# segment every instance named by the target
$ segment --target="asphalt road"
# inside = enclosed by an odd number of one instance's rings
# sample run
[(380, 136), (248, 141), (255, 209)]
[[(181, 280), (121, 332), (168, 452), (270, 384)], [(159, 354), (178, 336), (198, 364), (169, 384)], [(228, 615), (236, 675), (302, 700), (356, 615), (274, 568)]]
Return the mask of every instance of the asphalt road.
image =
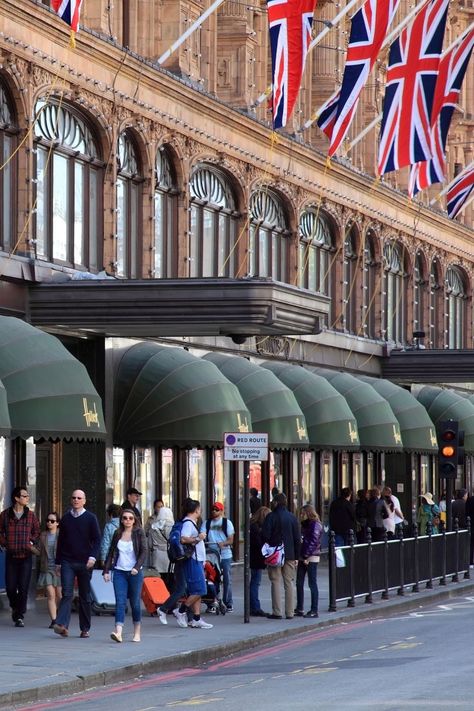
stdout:
[(101, 711), (151, 711), (155, 709), (185, 709), (193, 706), (231, 711), (286, 711), (296, 709), (362, 711), (373, 709), (380, 711), (401, 711), (405, 709), (420, 711), (439, 711), (447, 709), (470, 711), (474, 708), (474, 694), (471, 689), (474, 597), (466, 597), (452, 602), (379, 620), (348, 623), (300, 635), (285, 641), (199, 667), (161, 674), (87, 692), (80, 695), (16, 708), (30, 711), (57, 709)]

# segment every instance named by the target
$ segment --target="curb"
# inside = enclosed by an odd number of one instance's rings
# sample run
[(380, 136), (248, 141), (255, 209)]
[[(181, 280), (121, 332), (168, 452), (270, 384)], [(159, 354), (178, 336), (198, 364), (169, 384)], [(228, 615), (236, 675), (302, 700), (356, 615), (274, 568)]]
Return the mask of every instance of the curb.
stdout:
[(206, 663), (279, 640), (348, 622), (384, 617), (394, 611), (404, 611), (428, 605), (433, 602), (445, 600), (474, 592), (474, 581), (466, 581), (441, 589), (425, 590), (420, 593), (409, 592), (406, 600), (399, 597), (384, 601), (379, 600), (358, 609), (348, 608), (339, 611), (337, 616), (318, 622), (314, 622), (294, 628), (288, 627), (283, 630), (259, 635), (236, 641), (146, 661), (70, 679), (66, 681), (43, 686), (4, 693), (0, 693), (0, 708), (10, 708), (15, 704), (38, 702), (67, 694), (69, 696), (95, 688), (133, 679), (141, 676), (177, 670)]

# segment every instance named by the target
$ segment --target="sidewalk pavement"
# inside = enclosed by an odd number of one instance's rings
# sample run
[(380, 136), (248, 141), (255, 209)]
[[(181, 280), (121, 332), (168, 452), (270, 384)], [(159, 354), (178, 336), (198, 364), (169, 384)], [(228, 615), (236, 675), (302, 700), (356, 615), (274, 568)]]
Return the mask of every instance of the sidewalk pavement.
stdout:
[[(318, 583), (320, 594), (320, 615), (318, 619), (295, 618), (291, 620), (273, 620), (251, 617), (248, 624), (243, 623), (243, 569), (241, 565), (233, 566), (234, 611), (224, 616), (204, 615), (205, 620), (215, 624), (212, 630), (178, 628), (175, 618), (170, 615), (166, 626), (144, 613), (142, 629), (142, 643), (131, 644), (131, 621), (128, 614), (124, 630), (124, 643), (118, 644), (109, 639), (115, 620), (109, 615), (93, 616), (90, 639), (79, 639), (77, 614), (72, 615), (69, 638), (58, 637), (48, 627), (49, 621), (44, 598), (33, 601), (25, 619), (25, 628), (14, 628), (7, 602), (0, 612), (0, 626), (3, 653), (0, 668), (0, 708), (11, 708), (12, 705), (41, 700), (135, 678), (141, 675), (194, 666), (291, 635), (338, 623), (384, 616), (395, 611), (435, 604), (455, 595), (470, 595), (474, 590), (474, 580), (464, 580), (441, 587), (435, 581), (433, 591), (420, 585), (420, 593), (413, 593), (407, 588), (403, 598), (391, 590), (389, 600), (382, 601), (380, 594), (374, 595), (374, 604), (365, 604), (363, 598), (357, 599), (355, 608), (348, 608), (345, 602), (339, 603), (337, 612), (328, 612), (328, 568), (321, 563), (318, 572)], [(264, 610), (271, 611), (269, 582), (265, 573), (262, 577), (260, 601)], [(305, 589), (305, 610), (309, 609), (309, 590)]]

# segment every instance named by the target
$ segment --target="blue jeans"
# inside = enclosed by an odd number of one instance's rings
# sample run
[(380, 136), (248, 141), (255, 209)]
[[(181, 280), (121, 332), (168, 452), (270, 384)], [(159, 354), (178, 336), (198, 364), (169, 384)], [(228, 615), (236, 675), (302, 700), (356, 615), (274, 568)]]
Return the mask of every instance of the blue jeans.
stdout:
[(249, 588), (250, 596), (250, 613), (258, 612), (262, 608), (259, 600), (259, 587), (261, 582), (262, 574), (262, 569), (253, 569), (253, 567), (250, 571), (250, 584)]
[(304, 611), (304, 585), (306, 573), (308, 574), (308, 583), (311, 594), (311, 612), (318, 612), (318, 602), (319, 594), (317, 582), (317, 569), (318, 563), (311, 562), (306, 565), (301, 561), (298, 562), (296, 585), (297, 589), (297, 609), (300, 611)]
[(186, 593), (187, 589), (186, 584), (186, 578), (184, 565), (184, 561), (178, 561), (174, 566), (174, 580), (173, 591), (167, 600), (161, 604), (159, 609), (166, 613), (170, 612), (176, 608), (181, 598), (186, 597)]
[(123, 625), (125, 620), (125, 614), (128, 598), (130, 602), (133, 623), (139, 623), (141, 620), (141, 594), (143, 583), (143, 572), (140, 570), (136, 575), (132, 575), (130, 571), (126, 571), (115, 569), (113, 571), (113, 583), (116, 601), (115, 623)]
[(227, 559), (221, 559), (221, 565), (223, 577), (223, 603), (227, 606), (233, 606), (232, 592), (231, 575), (231, 571), (232, 557)]
[(7, 550), (5, 565), (5, 578), (6, 590), (10, 606), (12, 610), (12, 618), (15, 622), (18, 618), (23, 618), (26, 612), (28, 592), (31, 577), (32, 567), (32, 555), (28, 554), (26, 558), (14, 558)]
[(79, 624), (81, 631), (89, 631), (91, 624), (91, 607), (90, 584), (92, 573), (92, 569), (88, 569), (86, 564), (74, 562), (64, 561), (61, 565), (61, 578), (62, 594), (56, 619), (56, 623), (67, 628), (69, 627), (73, 597), (74, 578), (77, 578), (79, 597)]

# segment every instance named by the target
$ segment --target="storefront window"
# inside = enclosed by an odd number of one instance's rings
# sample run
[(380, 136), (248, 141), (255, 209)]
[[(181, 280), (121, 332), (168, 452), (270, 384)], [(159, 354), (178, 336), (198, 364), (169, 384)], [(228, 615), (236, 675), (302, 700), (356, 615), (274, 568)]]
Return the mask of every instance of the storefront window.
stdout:
[(250, 471), (249, 488), (255, 488), (258, 490), (259, 496), (261, 496), (262, 490), (262, 485), (261, 462), (259, 461), (250, 462)]
[(206, 452), (203, 450), (195, 449), (191, 449), (188, 453), (187, 491), (187, 496), (200, 501), (200, 502), (206, 504), (202, 500), (205, 491), (206, 473)]
[(36, 465), (36, 447), (33, 438), (29, 438), (26, 442), (26, 477), (25, 482), (29, 495), (29, 499), (28, 506), (34, 510), (36, 509), (37, 503), (37, 488)]
[(173, 495), (174, 491), (173, 486), (173, 449), (164, 449), (161, 453), (162, 488), (162, 497), (164, 504), (174, 510), (174, 502)]
[(8, 456), (7, 449), (7, 440), (0, 436), (0, 502), (1, 510), (4, 510), (7, 506), (10, 498), (9, 483), (7, 475)]
[(363, 472), (361, 458), (360, 454), (357, 453), (353, 455), (353, 485), (354, 495), (359, 490), (364, 488), (363, 481)]
[(301, 481), (302, 503), (315, 505), (315, 492), (314, 488), (315, 478), (315, 456), (314, 452), (301, 452)]
[(125, 465), (124, 450), (120, 448), (113, 448), (113, 502), (120, 505), (124, 501), (125, 495), (125, 483), (124, 479)]
[(322, 506), (320, 513), (323, 522), (327, 524), (329, 520), (329, 507), (331, 502), (334, 497), (333, 476), (333, 469), (331, 452), (326, 451), (321, 454), (321, 484)]
[(155, 488), (153, 478), (153, 472), (154, 450), (147, 448), (137, 448), (135, 451), (136, 462), (135, 477), (133, 484), (142, 494), (139, 505), (142, 513), (143, 522), (153, 512), (153, 502), (155, 495)]
[(230, 499), (229, 485), (230, 479), (229, 467), (230, 463), (223, 460), (223, 450), (214, 450), (214, 477), (213, 496), (214, 500), (223, 502), (226, 509), (228, 511), (228, 503)]

